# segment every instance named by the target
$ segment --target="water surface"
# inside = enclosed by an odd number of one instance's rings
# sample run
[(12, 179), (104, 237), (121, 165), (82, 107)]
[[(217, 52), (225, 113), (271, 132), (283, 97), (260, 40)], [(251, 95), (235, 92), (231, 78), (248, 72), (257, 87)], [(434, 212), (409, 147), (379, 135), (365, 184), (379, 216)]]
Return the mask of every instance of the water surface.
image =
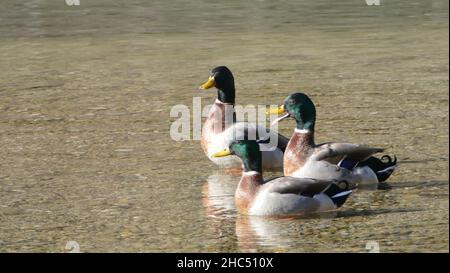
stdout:
[[(155, 1), (82, 1), (79, 7), (67, 7), (64, 1), (28, 0), (24, 1), (2, 0), (0, 8), (0, 252), (62, 252), (68, 240), (79, 242), (81, 252), (200, 252), (267, 252), (366, 252), (367, 241), (378, 241), (381, 252), (448, 252), (448, 71), (448, 1), (382, 1), (381, 6), (367, 6), (363, 0), (319, 1)], [(177, 104), (192, 105), (192, 96), (201, 96), (203, 105), (212, 103), (216, 93), (196, 89), (208, 76), (209, 70), (218, 65), (228, 65), (235, 74), (238, 104), (275, 104), (294, 91), (305, 91), (317, 105), (317, 141), (346, 141), (384, 147), (399, 158), (399, 168), (390, 180), (393, 188), (387, 191), (357, 191), (338, 212), (296, 219), (273, 219), (239, 216), (234, 211), (233, 192), (240, 177), (220, 171), (205, 158), (198, 141), (175, 142), (169, 138), (170, 108)], [(290, 136), (294, 125), (292, 120), (280, 124), (280, 132)], [(266, 177), (280, 174), (267, 172)]]

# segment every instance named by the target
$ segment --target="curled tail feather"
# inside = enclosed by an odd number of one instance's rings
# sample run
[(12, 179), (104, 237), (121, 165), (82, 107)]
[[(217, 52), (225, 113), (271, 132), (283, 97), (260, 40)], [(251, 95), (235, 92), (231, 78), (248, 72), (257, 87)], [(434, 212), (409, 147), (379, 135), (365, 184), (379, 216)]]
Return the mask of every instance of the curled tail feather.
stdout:
[(342, 206), (345, 202), (352, 192), (350, 185), (347, 181), (340, 181), (338, 182), (334, 182), (329, 185), (323, 192), (325, 194), (330, 198), (335, 205), (338, 208)]
[(397, 165), (397, 159), (395, 155), (393, 160), (389, 155), (383, 155), (380, 159), (372, 156), (363, 162), (361, 162), (359, 166), (367, 166), (372, 169), (375, 174), (376, 174), (377, 178), (380, 183), (386, 181), (391, 175), (394, 171)]

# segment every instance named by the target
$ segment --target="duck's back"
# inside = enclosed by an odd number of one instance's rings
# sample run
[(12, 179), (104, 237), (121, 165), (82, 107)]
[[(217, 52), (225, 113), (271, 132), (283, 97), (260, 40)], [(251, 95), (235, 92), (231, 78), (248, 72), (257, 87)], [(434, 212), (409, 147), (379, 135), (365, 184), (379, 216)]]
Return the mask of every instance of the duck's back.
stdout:
[(288, 183), (302, 183), (302, 179), (290, 177), (279, 177), (271, 180), (262, 185), (259, 190), (258, 194), (254, 200), (248, 214), (255, 215), (294, 215), (317, 211), (321, 208), (321, 204), (319, 200), (310, 196), (301, 195), (294, 190), (292, 193), (280, 191), (277, 187), (289, 187)]

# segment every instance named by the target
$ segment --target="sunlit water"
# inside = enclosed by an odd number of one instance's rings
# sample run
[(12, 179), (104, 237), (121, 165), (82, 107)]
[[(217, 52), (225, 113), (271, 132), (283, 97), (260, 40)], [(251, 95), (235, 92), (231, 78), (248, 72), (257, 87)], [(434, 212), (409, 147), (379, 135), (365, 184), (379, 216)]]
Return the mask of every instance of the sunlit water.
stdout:
[[(64, 1), (2, 0), (0, 7), (0, 251), (44, 252), (63, 252), (68, 241), (77, 241), (82, 252), (175, 252), (179, 251), (234, 252), (367, 252), (366, 243), (377, 241), (381, 252), (448, 251), (448, 105), (448, 1), (381, 1), (381, 6), (367, 6), (364, 0), (316, 1), (150, 1), (81, 1), (81, 6), (69, 7)], [(317, 141), (346, 141), (384, 147), (399, 158), (399, 168), (390, 180), (393, 189), (385, 191), (357, 191), (338, 212), (295, 219), (272, 219), (238, 216), (234, 210), (233, 193), (240, 176), (221, 172), (205, 158), (198, 141), (175, 142), (169, 136), (171, 106), (179, 104), (192, 105), (192, 96), (201, 96), (203, 105), (213, 103), (215, 91), (198, 91), (196, 87), (208, 77), (209, 70), (217, 65), (228, 65), (235, 74), (238, 104), (278, 104), (290, 93), (300, 90), (310, 95), (318, 107)], [(290, 136), (294, 125), (292, 120), (280, 124), (280, 132)], [(280, 174), (265, 173), (266, 177)]]

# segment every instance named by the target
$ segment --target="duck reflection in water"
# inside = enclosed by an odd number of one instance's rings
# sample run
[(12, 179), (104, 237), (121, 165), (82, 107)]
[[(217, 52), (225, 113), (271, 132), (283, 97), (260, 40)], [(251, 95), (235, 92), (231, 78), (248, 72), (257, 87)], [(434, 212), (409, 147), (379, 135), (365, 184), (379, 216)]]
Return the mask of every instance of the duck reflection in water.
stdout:
[[(338, 211), (325, 212), (306, 215), (275, 217), (266, 217), (246, 215), (239, 215), (236, 220), (236, 224), (235, 229), (238, 242), (237, 243), (239, 251), (246, 252), (258, 252), (262, 251), (279, 252), (289, 252), (295, 249), (295, 252), (309, 252), (301, 247), (302, 244), (308, 244), (307, 235), (302, 236), (314, 230), (309, 222), (314, 221), (314, 226), (318, 228), (330, 226), (334, 218), (338, 215)], [(300, 241), (292, 238), (302, 238)]]
[(202, 189), (203, 203), (208, 213), (208, 217), (220, 217), (220, 215), (234, 213), (235, 208), (235, 204), (234, 197), (236, 189), (240, 179), (240, 173), (241, 171), (217, 170), (208, 177), (207, 180)]
[(234, 197), (235, 191), (240, 178), (241, 169), (237, 172), (222, 169), (214, 172), (208, 177), (206, 182), (203, 186), (202, 191), (202, 201), (205, 209), (208, 228), (217, 241), (216, 247), (220, 248), (223, 251), (229, 251), (236, 248), (236, 237), (234, 227), (235, 227), (236, 211)]

